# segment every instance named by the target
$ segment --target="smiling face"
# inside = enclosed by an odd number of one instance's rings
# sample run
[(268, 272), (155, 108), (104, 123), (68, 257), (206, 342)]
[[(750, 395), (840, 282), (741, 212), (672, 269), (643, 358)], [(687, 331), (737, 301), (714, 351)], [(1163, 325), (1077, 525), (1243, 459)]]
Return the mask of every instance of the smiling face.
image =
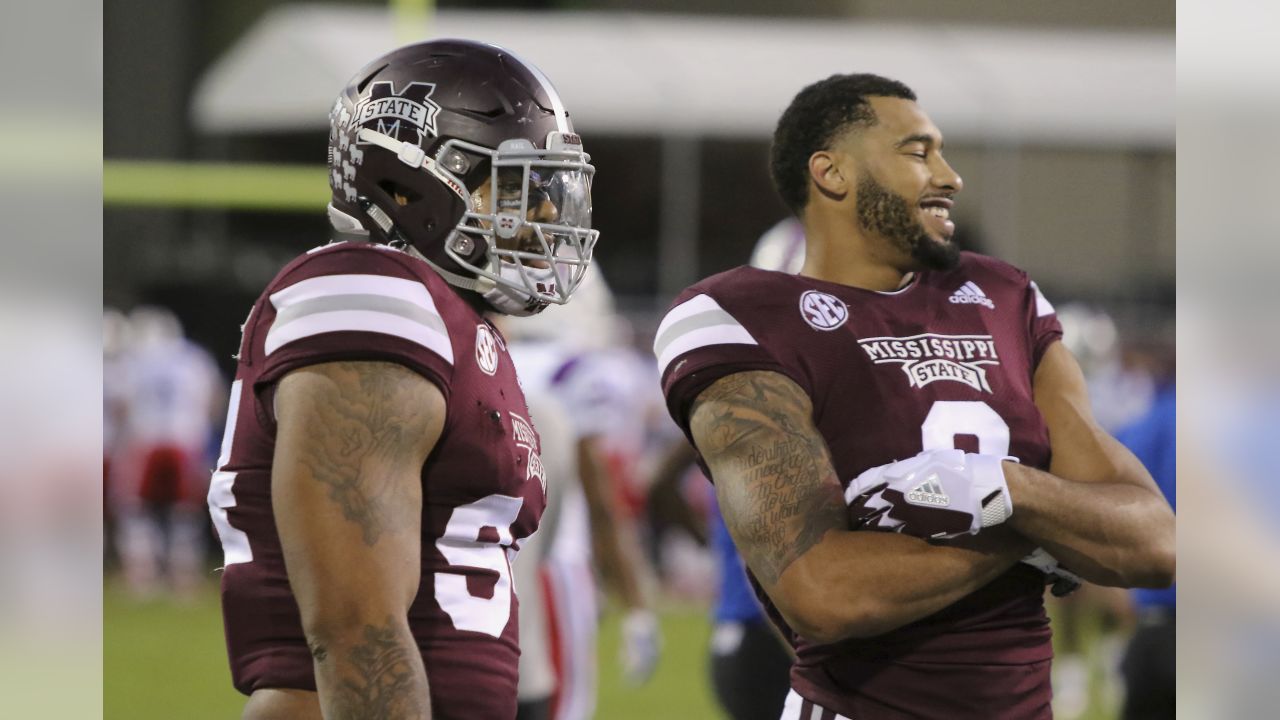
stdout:
[(942, 157), (942, 134), (913, 101), (886, 97), (872, 97), (870, 102), (878, 121), (871, 125), (852, 129), (836, 146), (840, 156), (837, 160), (851, 177), (857, 177), (854, 199), (858, 224), (863, 231), (885, 241), (895, 260), (907, 269), (948, 269), (958, 262), (959, 250), (951, 240), (956, 227), (949, 217), (954, 197), (963, 186), (961, 178)]

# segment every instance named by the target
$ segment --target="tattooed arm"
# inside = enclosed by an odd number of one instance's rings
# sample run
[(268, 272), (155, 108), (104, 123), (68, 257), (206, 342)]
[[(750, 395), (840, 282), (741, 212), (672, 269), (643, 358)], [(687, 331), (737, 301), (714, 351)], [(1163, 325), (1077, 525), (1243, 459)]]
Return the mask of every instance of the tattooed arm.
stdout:
[(447, 405), (436, 385), (400, 365), (378, 362), (337, 362), (306, 367), (289, 373), (279, 384), (275, 398), (278, 429), (272, 476), (272, 501), (291, 586), (299, 605), (307, 640), (312, 653), (321, 707), (325, 718), (394, 720), (431, 718), (427, 679), (421, 657), (408, 625), (407, 612), (420, 583), (421, 467), (440, 435)]
[(811, 401), (801, 388), (781, 374), (754, 370), (723, 377), (698, 395), (690, 411), (691, 433), (714, 478), (720, 508), (731, 535), (751, 570), (795, 632), (819, 643), (879, 635), (939, 611), (996, 578), (1031, 550), (1033, 546), (1000, 527), (960, 544), (936, 546), (910, 536), (875, 532), (850, 532), (842, 492), (826, 443), (813, 423)]

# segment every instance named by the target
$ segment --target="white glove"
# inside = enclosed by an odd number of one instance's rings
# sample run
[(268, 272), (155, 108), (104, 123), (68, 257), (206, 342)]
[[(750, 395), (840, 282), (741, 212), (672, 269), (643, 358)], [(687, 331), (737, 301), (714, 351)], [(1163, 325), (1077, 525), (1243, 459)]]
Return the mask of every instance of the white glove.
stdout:
[(1080, 587), (1083, 581), (1079, 576), (1069, 570), (1050, 554), (1041, 548), (1036, 548), (1033, 552), (1019, 561), (1037, 569), (1046, 575), (1046, 584), (1052, 584), (1051, 592), (1055, 597), (1062, 597), (1068, 595)]
[(1013, 507), (1001, 464), (1006, 457), (974, 454), (952, 449), (927, 451), (911, 458), (868, 469), (852, 481), (844, 491), (852, 528), (891, 530), (925, 538), (951, 538), (1002, 523), (1012, 515)]
[(661, 641), (660, 627), (654, 613), (645, 609), (633, 609), (628, 611), (621, 625), (622, 637), (622, 645), (620, 649), (620, 659), (623, 669), (623, 676), (627, 683), (638, 686), (647, 682), (653, 673), (660, 655)]

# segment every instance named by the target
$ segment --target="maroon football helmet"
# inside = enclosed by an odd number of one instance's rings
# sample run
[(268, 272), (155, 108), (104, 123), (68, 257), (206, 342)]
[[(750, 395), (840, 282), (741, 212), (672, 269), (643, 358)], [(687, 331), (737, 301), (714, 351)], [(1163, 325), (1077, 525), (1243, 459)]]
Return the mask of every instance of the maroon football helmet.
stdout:
[(598, 232), (590, 228), (590, 188), (594, 170), (556, 90), (539, 70), (499, 46), (450, 38), (404, 46), (367, 64), (348, 84), (330, 111), (329, 179), (332, 190), (329, 218), (339, 232), (367, 234), (375, 241), (400, 246), (428, 261), (451, 285), (480, 294), (494, 310), (524, 316), (567, 301), (584, 276)]

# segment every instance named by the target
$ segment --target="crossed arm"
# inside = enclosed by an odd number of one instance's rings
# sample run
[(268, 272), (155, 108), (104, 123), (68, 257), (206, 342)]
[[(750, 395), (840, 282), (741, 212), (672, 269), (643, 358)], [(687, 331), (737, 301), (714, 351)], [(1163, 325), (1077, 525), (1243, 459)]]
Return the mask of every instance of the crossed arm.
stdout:
[(1031, 545), (1003, 527), (962, 542), (937, 547), (909, 535), (849, 531), (846, 507), (828, 448), (814, 424), (810, 399), (793, 381), (778, 373), (754, 370), (723, 377), (701, 393), (690, 410), (691, 433), (713, 476), (722, 516), (745, 561), (793, 630), (817, 643), (879, 635), (939, 611), (998, 577), (1032, 549)]
[(290, 583), (300, 609), (306, 638), (312, 654), (321, 708), (325, 718), (419, 720), (431, 717), (427, 678), (418, 648), (408, 626), (407, 613), (420, 582), (421, 467), (441, 433), (446, 403), (436, 385), (400, 365), (378, 362), (337, 362), (306, 367), (289, 373), (278, 385), (275, 401), (278, 428), (272, 477), (272, 500)]
[(1034, 375), (1034, 400), (1048, 426), (1052, 451), (1049, 473), (1006, 461), (1004, 468), (1014, 507), (1009, 526), (1044, 548), (1080, 576), (1097, 584), (1128, 587), (1164, 587), (1172, 583), (1175, 572), (1175, 529), (1173, 513), (1146, 469), (1127, 449), (1098, 426), (1092, 415), (1082, 371), (1063, 343), (1054, 343), (1046, 352)]

